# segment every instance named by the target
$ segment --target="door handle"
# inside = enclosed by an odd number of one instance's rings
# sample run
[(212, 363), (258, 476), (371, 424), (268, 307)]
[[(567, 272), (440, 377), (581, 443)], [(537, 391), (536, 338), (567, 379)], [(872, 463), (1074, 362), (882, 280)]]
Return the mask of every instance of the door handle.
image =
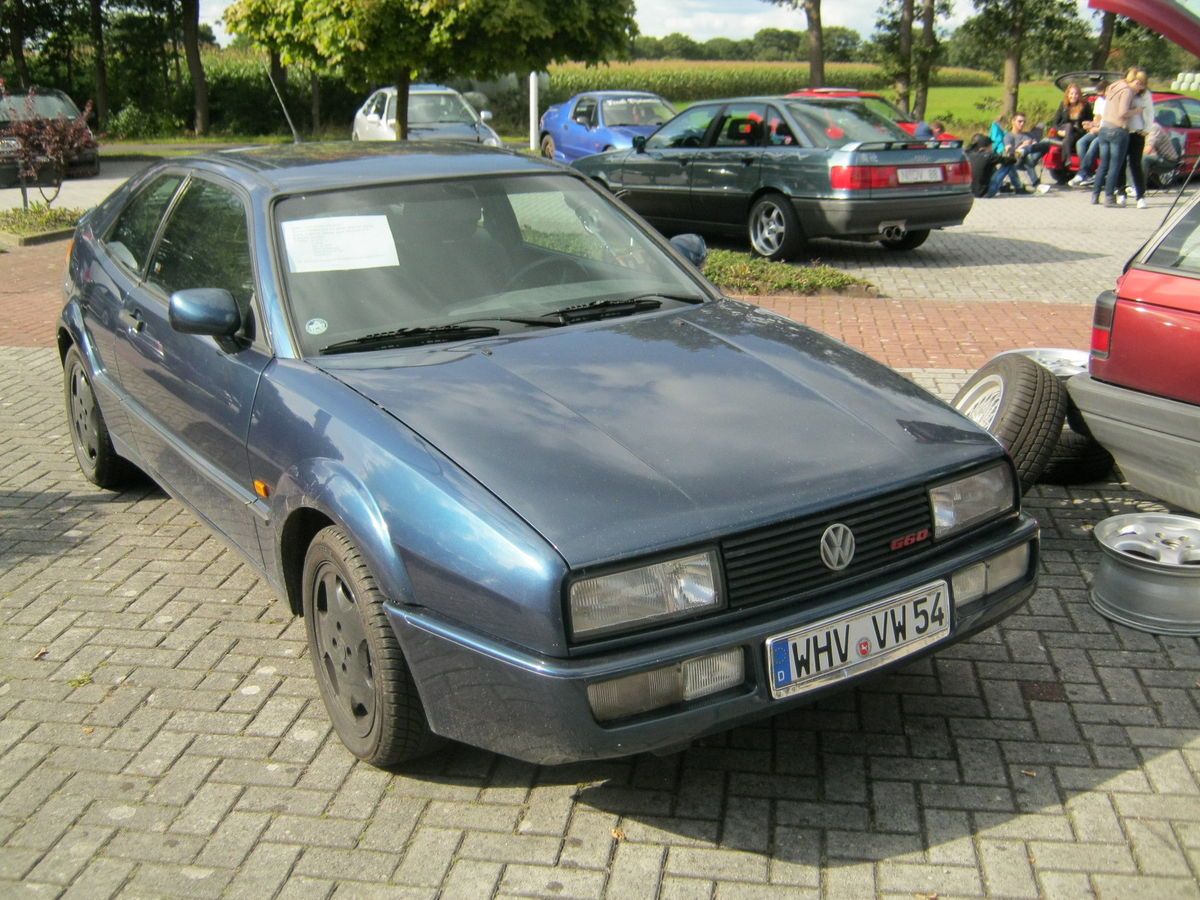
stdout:
[(145, 322), (140, 312), (136, 309), (124, 308), (120, 314), (120, 319), (131, 333), (140, 333), (144, 326)]

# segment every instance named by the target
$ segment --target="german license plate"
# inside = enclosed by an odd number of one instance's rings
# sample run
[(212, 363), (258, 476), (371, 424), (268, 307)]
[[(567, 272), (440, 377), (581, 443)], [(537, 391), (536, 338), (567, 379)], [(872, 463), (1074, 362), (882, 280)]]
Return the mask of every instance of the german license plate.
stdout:
[(897, 178), (899, 184), (931, 183), (943, 181), (943, 172), (941, 167), (922, 167), (918, 168), (901, 168), (897, 170)]
[(951, 612), (947, 585), (943, 580), (806, 627), (802, 629), (770, 638), (766, 642), (767, 663), (770, 671), (772, 697), (782, 698), (814, 689), (822, 685), (849, 678), (893, 661), (938, 641), (949, 633)]

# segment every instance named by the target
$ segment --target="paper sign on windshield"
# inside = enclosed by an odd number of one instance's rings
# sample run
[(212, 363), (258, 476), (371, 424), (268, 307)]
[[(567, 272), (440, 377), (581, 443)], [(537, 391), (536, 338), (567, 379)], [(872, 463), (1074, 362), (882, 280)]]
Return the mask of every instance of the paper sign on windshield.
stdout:
[(397, 266), (399, 262), (391, 230), (386, 216), (381, 215), (326, 217), (282, 222), (282, 227), (290, 272), (297, 273), (350, 270)]

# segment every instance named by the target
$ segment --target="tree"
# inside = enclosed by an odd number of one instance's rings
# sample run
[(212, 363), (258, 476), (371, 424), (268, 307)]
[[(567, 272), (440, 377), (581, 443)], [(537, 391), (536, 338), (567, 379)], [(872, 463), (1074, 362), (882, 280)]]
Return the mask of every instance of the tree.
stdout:
[(1116, 14), (1112, 12), (1103, 12), (1101, 19), (1101, 26), (1097, 40), (1095, 52), (1092, 58), (1091, 65), (1093, 69), (1104, 69), (1107, 65), (1112, 46)]
[(661, 58), (672, 59), (687, 59), (692, 60), (702, 58), (700, 45), (689, 36), (677, 32), (666, 35), (660, 42)]
[(752, 59), (764, 61), (778, 61), (793, 60), (800, 57), (800, 48), (806, 36), (801, 32), (771, 28), (758, 30), (752, 39)]
[(910, 105), (910, 79), (912, 68), (912, 29), (914, 13), (914, 0), (900, 0), (899, 18), (897, 36), (897, 50), (895, 86), (899, 105), (904, 112), (908, 113)]
[(793, 9), (803, 8), (806, 17), (809, 55), (809, 78), (811, 87), (824, 86), (824, 56), (823, 35), (821, 21), (821, 0), (764, 0), (767, 2)]
[(24, 89), (30, 88), (30, 80), (28, 68), (24, 53), (24, 46), (26, 38), (24, 0), (5, 0), (0, 6), (5, 13), (4, 17), (9, 40), (9, 50), (20, 87)]
[(917, 120), (926, 119), (929, 83), (937, 51), (937, 41), (934, 25), (936, 8), (935, 0), (921, 0), (921, 37), (914, 54), (915, 61), (914, 98), (912, 113)]
[[(91, 144), (92, 138), (87, 125), (87, 118), (92, 108), (90, 101), (77, 118), (69, 119), (62, 115), (49, 118), (38, 114), (35, 108), (36, 89), (30, 89), (24, 99), (25, 114), (14, 118), (0, 129), (0, 138), (16, 142), (17, 185), (21, 192), (23, 208), (29, 209), (28, 187), (37, 186), (47, 207), (58, 197), (69, 161)], [(13, 99), (7, 94), (4, 82), (0, 78), (0, 103), (13, 106)], [(46, 187), (54, 188), (52, 193), (46, 194)]]
[(924, 118), (929, 84), (934, 68), (940, 61), (941, 46), (937, 38), (935, 27), (936, 18), (949, 16), (951, 9), (948, 0), (919, 0), (921, 12), (919, 33), (915, 27), (917, 1), (913, 0), (884, 0), (878, 11), (875, 36), (872, 46), (874, 57), (895, 85), (900, 105), (918, 118)]
[(194, 130), (197, 135), (207, 135), (209, 122), (209, 109), (207, 85), (199, 48), (199, 0), (180, 0), (185, 54), (193, 86), (194, 100)]
[(108, 119), (108, 103), (107, 70), (104, 39), (102, 0), (89, 0), (89, 29), (93, 47), (95, 91), (94, 96), (98, 129), (103, 128)]
[(827, 61), (846, 62), (856, 61), (861, 58), (863, 43), (861, 35), (853, 29), (841, 26), (831, 26), (823, 28), (823, 37), (824, 57)]

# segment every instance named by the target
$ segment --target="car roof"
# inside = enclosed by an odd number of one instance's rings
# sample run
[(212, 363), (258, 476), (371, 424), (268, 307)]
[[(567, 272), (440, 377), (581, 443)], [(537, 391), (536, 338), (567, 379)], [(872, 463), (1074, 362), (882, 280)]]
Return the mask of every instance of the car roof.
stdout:
[(802, 88), (789, 93), (787, 97), (808, 96), (829, 96), (833, 97), (844, 96), (850, 96), (858, 98), (880, 98), (881, 94), (871, 91), (866, 91), (853, 88), (833, 87), (821, 87), (817, 88)]
[(649, 91), (633, 90), (626, 90), (604, 89), (606, 90), (587, 91), (581, 92), (574, 96), (591, 96), (603, 98), (612, 97), (651, 97), (661, 99), (659, 95)]
[[(458, 94), (458, 91), (448, 86), (429, 83), (417, 83), (409, 85), (409, 94), (432, 93), (449, 93)], [(396, 94), (396, 85), (385, 85), (371, 93), (376, 93), (380, 91), (390, 94)]]
[(508, 174), (571, 173), (567, 168), (540, 158), (465, 143), (447, 142), (342, 142), (283, 144), (232, 149), (164, 162), (166, 166), (181, 166), (220, 174), (250, 189), (258, 188), (277, 194), (361, 186), (366, 184)]

